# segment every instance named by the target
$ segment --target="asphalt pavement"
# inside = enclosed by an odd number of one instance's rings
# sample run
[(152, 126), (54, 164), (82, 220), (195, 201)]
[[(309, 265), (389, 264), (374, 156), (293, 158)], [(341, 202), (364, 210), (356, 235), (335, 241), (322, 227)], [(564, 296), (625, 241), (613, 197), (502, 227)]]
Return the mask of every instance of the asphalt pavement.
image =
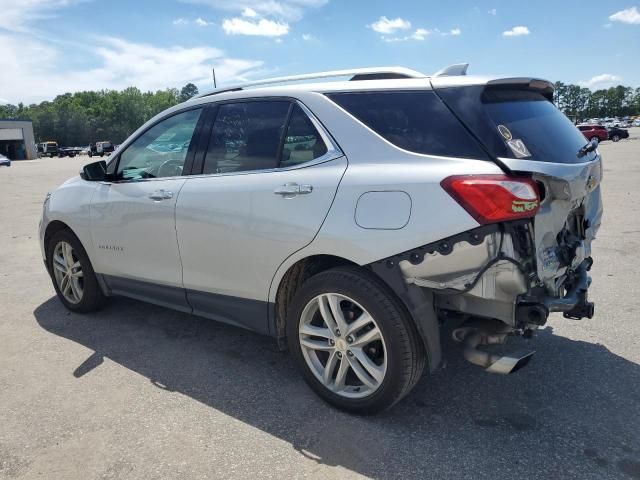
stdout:
[(600, 145), (604, 160), (604, 221), (593, 250), (591, 298), (596, 302), (596, 315), (592, 320), (572, 321), (555, 314), (529, 343), (537, 352), (528, 367), (508, 377), (488, 374), (463, 360), (457, 347), (445, 339), (447, 367), (422, 380), (409, 396), (389, 412), (373, 417), (355, 417), (332, 409), (316, 397), (300, 378), (288, 355), (278, 352), (272, 340), (232, 327), (124, 298), (113, 299), (102, 312), (86, 315), (70, 314), (57, 299), (39, 253), (37, 225), (45, 195), (91, 160), (85, 157), (14, 162), (10, 168), (0, 167), (0, 478), (93, 479), (359, 478), (482, 479), (640, 479), (640, 128), (633, 128), (632, 139)]

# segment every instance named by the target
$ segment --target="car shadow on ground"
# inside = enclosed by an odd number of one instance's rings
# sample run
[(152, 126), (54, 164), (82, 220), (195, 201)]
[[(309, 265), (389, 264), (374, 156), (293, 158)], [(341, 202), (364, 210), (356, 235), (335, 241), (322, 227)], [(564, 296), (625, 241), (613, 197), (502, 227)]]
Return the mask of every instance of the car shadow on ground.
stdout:
[(337, 465), (373, 478), (565, 478), (640, 478), (640, 367), (597, 344), (571, 340), (553, 334), (550, 326), (540, 331), (532, 343), (538, 352), (528, 367), (508, 377), (488, 374), (463, 361), (456, 346), (445, 340), (447, 367), (431, 377), (425, 377), (408, 397), (389, 412), (373, 417), (357, 417), (336, 411), (317, 398), (298, 375), (288, 355), (277, 351), (273, 340), (240, 329), (128, 299), (116, 298), (102, 312), (86, 315), (70, 314), (54, 296), (33, 311), (41, 328), (95, 351), (70, 374), (79, 378), (87, 374), (100, 375), (100, 366), (105, 357), (149, 379), (158, 388), (183, 394), (287, 442), (304, 455), (322, 464)]

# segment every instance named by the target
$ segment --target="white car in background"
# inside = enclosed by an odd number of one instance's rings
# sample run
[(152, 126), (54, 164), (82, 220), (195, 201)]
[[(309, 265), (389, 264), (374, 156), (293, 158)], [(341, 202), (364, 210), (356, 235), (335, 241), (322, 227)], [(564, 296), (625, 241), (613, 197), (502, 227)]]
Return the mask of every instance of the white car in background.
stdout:
[(0, 166), (11, 166), (11, 160), (7, 157), (2, 154), (0, 154)]
[[(321, 397), (337, 407), (356, 413), (375, 413), (396, 404), (427, 373), (441, 365), (441, 323), (455, 322), (454, 338), (463, 343), (464, 358), (492, 372), (510, 373), (526, 365), (533, 351), (516, 356), (493, 353), (482, 349), (516, 335), (530, 336), (554, 311), (576, 319), (593, 316), (595, 306), (587, 299), (592, 242), (601, 223), (601, 159), (597, 150), (552, 103), (553, 85), (536, 78), (492, 78), (467, 76), (465, 63), (429, 76), (404, 68), (362, 69), (273, 79), (212, 91), (165, 111), (146, 123), (118, 148), (109, 160), (91, 164), (46, 197), (40, 229), (41, 252), (61, 302), (72, 312), (90, 312), (100, 307), (108, 296), (123, 295), (221, 321), (275, 337), (282, 349), (288, 348), (307, 382)], [(347, 75), (348, 81), (271, 86), (264, 85)]]

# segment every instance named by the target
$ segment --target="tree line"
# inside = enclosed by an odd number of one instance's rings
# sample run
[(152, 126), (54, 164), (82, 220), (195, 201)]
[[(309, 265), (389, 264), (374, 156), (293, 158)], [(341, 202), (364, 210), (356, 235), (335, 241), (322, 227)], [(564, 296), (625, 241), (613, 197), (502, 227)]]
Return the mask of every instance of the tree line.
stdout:
[(593, 91), (587, 88), (576, 85), (559, 82), (555, 82), (554, 99), (555, 105), (570, 118), (577, 121), (592, 118), (633, 116), (640, 115), (640, 88), (634, 88), (620, 85), (606, 89), (601, 89)]
[[(55, 140), (62, 146), (83, 146), (96, 141), (108, 140), (117, 144), (122, 142), (143, 123), (165, 109), (187, 100), (198, 93), (197, 87), (190, 82), (180, 90), (174, 89), (161, 90), (154, 92), (143, 92), (133, 86), (120, 91), (110, 90), (77, 92), (57, 96), (54, 100), (28, 105), (0, 105), (0, 119), (25, 119), (32, 120), (36, 142)], [(574, 121), (584, 120), (588, 118), (612, 116), (640, 115), (640, 87), (635, 89), (620, 85), (606, 89), (592, 90), (577, 85), (555, 82), (554, 101), (558, 108)]]
[(120, 91), (110, 90), (77, 92), (57, 96), (53, 101), (47, 101), (27, 106), (21, 103), (17, 105), (0, 105), (0, 119), (19, 119), (32, 121), (36, 143), (54, 139), (60, 146), (84, 146), (97, 141), (109, 141), (119, 144), (144, 123), (158, 113), (170, 107), (187, 100), (198, 93), (197, 87), (189, 82), (181, 90), (173, 89), (160, 90), (155, 92), (143, 92), (133, 86)]

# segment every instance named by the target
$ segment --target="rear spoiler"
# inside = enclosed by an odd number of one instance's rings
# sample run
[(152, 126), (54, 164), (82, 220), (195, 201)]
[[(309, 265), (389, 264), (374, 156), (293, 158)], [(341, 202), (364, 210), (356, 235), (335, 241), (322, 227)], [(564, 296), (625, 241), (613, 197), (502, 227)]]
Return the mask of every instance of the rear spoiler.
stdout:
[(551, 102), (553, 99), (554, 87), (552, 83), (546, 80), (542, 79), (523, 77), (519, 77), (517, 78), (507, 78), (487, 81), (486, 85), (486, 89), (512, 89), (533, 90), (540, 93)]

